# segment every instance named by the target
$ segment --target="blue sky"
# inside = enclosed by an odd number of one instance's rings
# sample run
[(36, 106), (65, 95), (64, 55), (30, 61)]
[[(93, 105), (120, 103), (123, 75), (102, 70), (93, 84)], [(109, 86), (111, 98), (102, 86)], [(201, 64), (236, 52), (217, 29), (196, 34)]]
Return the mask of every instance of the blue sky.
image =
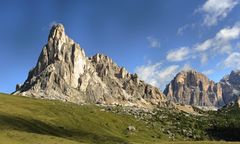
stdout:
[(182, 70), (191, 69), (195, 69), (200, 72), (207, 74), (209, 78), (217, 82), (226, 74), (233, 70), (240, 68), (240, 9), (239, 0), (131, 0), (47, 0), (36, 1), (32, 0), (24, 0), (20, 1), (2, 0), (0, 7), (0, 16), (1, 20), (0, 27), (0, 64), (1, 68), (0, 75), (0, 92), (11, 92), (15, 90), (15, 84), (24, 82), (30, 69), (34, 67), (43, 46), (47, 41), (48, 34), (51, 24), (58, 22), (64, 24), (67, 35), (80, 44), (88, 56), (92, 56), (96, 53), (102, 53), (107, 55), (113, 59), (118, 65), (123, 66), (132, 73), (137, 72), (141, 78), (150, 83), (163, 89), (176, 73)]

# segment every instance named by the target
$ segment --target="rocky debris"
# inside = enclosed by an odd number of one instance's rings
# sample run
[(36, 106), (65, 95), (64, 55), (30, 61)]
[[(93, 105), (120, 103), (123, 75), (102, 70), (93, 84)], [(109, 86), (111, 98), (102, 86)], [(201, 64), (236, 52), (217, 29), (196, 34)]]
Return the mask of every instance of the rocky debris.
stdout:
[(195, 106), (195, 108), (197, 108), (201, 110), (206, 112), (209, 111), (217, 111), (219, 109), (216, 107), (212, 107), (214, 106), (210, 107), (212, 106)]
[(154, 105), (164, 105), (166, 99), (163, 93), (158, 89), (146, 83), (138, 78), (137, 74), (131, 74), (124, 68), (119, 66), (110, 58), (102, 54), (97, 54), (91, 57), (86, 57), (84, 51), (81, 47), (65, 34), (65, 30), (62, 24), (55, 24), (52, 28), (48, 37), (48, 43), (43, 48), (36, 65), (29, 73), (27, 80), (21, 86), (19, 85), (14, 93), (17, 94), (27, 96), (32, 96), (38, 98), (55, 99), (77, 103), (95, 103), (107, 105), (109, 104), (118, 105), (144, 107), (151, 107)]
[(234, 102), (238, 97), (239, 95), (240, 97), (240, 71), (233, 71), (228, 75), (227, 75), (222, 79), (221, 79), (220, 83), (222, 87), (223, 91), (223, 98), (226, 104), (231, 103), (229, 102)]
[[(105, 112), (111, 112), (122, 115), (129, 115), (135, 117), (137, 121), (143, 121), (146, 125), (146, 127), (150, 128), (157, 129), (162, 133), (167, 135), (169, 139), (174, 140), (178, 134), (183, 135), (186, 139), (197, 139), (201, 136), (198, 136), (199, 129), (195, 127), (192, 127), (192, 121), (194, 120), (198, 121), (202, 121), (208, 116), (207, 113), (201, 114), (195, 114), (198, 112), (193, 112), (187, 113), (190, 111), (185, 111), (172, 107), (162, 107), (151, 109), (141, 108), (137, 107), (109, 106), (104, 106), (105, 108)], [(158, 138), (162, 136), (157, 134), (151, 137)], [(130, 127), (128, 127), (126, 132), (131, 134)], [(191, 110), (190, 106), (187, 107)]]
[(129, 132), (135, 132), (136, 130), (137, 129), (133, 126), (128, 126), (127, 129)]
[(169, 100), (174, 102), (188, 105), (201, 106), (212, 106), (219, 107), (224, 105), (225, 103), (223, 100), (222, 94), (222, 90), (221, 85), (210, 80), (204, 75), (195, 71), (196, 70), (190, 70), (186, 71), (183, 71), (177, 74), (171, 82), (169, 83), (164, 91), (164, 93), (167, 97)]
[(174, 108), (180, 111), (195, 115), (199, 115), (199, 113), (197, 113), (191, 105), (177, 104), (176, 103)]

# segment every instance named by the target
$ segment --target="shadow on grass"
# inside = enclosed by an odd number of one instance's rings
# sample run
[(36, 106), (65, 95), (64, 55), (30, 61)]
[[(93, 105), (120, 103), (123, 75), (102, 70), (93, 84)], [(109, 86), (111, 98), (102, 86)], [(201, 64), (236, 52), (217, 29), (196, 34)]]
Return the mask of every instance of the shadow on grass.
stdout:
[(84, 140), (90, 141), (92, 143), (124, 143), (122, 144), (128, 143), (128, 142), (120, 138), (111, 136), (102, 135), (98, 135), (94, 133), (82, 131), (81, 130), (65, 129), (65, 128), (47, 124), (41, 121), (33, 119), (29, 119), (8, 115), (1, 115), (0, 113), (0, 128), (3, 129), (12, 129), (22, 131), (39, 134), (55, 136), (81, 142)]
[(207, 132), (210, 138), (215, 139), (213, 140), (218, 140), (233, 141), (240, 141), (240, 127), (228, 126), (221, 126), (223, 127), (218, 126), (214, 126), (213, 128), (207, 130)]

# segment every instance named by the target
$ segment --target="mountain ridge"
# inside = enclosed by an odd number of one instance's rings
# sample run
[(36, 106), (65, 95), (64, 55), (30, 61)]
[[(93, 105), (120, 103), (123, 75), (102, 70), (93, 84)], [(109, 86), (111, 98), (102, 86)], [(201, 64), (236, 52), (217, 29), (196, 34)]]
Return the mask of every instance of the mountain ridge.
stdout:
[(236, 100), (237, 98), (240, 94), (240, 71), (238, 70), (233, 71), (232, 70), (230, 74), (224, 76), (219, 82), (215, 82), (211, 80), (205, 75), (204, 74), (192, 69), (193, 70), (182, 71), (176, 74), (176, 75), (173, 79), (166, 87), (163, 93), (165, 94), (168, 99), (174, 102), (190, 105), (199, 106), (215, 107), (219, 108), (224, 106)]
[(54, 24), (51, 29), (48, 36), (48, 41), (43, 48), (38, 59), (36, 66), (31, 70), (30, 70), (27, 78), (23, 85), (16, 85), (16, 90), (13, 94), (17, 95), (32, 96), (38, 98), (56, 99), (64, 101), (69, 101), (75, 103), (89, 103), (108, 104), (132, 106), (143, 107), (162, 106), (166, 106), (168, 100), (172, 102), (196, 106), (221, 107), (236, 99), (236, 92), (240, 92), (240, 87), (237, 86), (240, 84), (240, 71), (232, 71), (230, 74), (225, 76), (220, 82), (216, 83), (203, 74), (192, 69), (179, 72), (169, 84), (168, 84), (163, 92), (158, 88), (146, 83), (139, 78), (137, 74), (131, 74), (123, 67), (118, 66), (111, 58), (103, 54), (98, 53), (89, 57), (86, 56), (84, 51), (79, 44), (66, 35), (64, 26), (61, 24)]
[(220, 85), (211, 80), (208, 79), (204, 74), (200, 73), (195, 70), (189, 70), (187, 71), (182, 71), (177, 74), (174, 78), (167, 86), (164, 91), (164, 93), (167, 97), (169, 99), (175, 102), (189, 105), (202, 106), (214, 106), (218, 107), (223, 105), (222, 96), (222, 91)]
[(141, 80), (139, 78), (137, 74), (131, 74), (124, 68), (119, 66), (110, 58), (102, 54), (97, 54), (91, 57), (87, 57), (84, 51), (81, 47), (65, 34), (65, 27), (61, 24), (55, 24), (51, 29), (48, 38), (48, 43), (43, 48), (36, 65), (29, 73), (28, 77), (24, 84), (16, 86), (17, 90), (13, 93), (27, 96), (31, 96), (40, 98), (55, 99), (77, 103), (88, 103), (111, 104), (130, 105), (134, 106), (147, 107), (154, 105), (162, 105), (166, 100), (164, 94), (157, 88), (148, 84)]

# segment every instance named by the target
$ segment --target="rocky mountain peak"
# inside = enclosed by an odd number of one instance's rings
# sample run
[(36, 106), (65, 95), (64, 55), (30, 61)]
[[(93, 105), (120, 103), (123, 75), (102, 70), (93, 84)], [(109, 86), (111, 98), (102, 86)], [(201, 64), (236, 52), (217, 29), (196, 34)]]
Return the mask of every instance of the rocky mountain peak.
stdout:
[(48, 37), (48, 40), (52, 39), (57, 40), (62, 39), (66, 37), (65, 32), (64, 26), (61, 24), (54, 24), (51, 29)]
[(169, 83), (164, 91), (164, 93), (167, 97), (168, 99), (178, 103), (193, 105), (200, 106), (220, 106), (224, 104), (222, 98), (222, 90), (220, 85), (215, 83), (207, 78), (205, 75), (194, 70), (189, 70), (187, 71), (183, 71), (177, 74), (171, 82)]
[(133, 105), (141, 107), (146, 107), (154, 105), (158, 105), (166, 101), (164, 94), (156, 88), (140, 80), (136, 74), (130, 74), (124, 67), (120, 67), (110, 58), (102, 54), (97, 54), (91, 57), (86, 57), (83, 49), (75, 42), (65, 34), (64, 26), (61, 24), (55, 24), (51, 29), (48, 38), (48, 42), (43, 48), (36, 65), (29, 73), (27, 80), (25, 81), (23, 85), (17, 85), (14, 94), (18, 94), (27, 96), (31, 96), (39, 98), (53, 99), (57, 99), (65, 101), (70, 101), (76, 103), (93, 103), (112, 104)]
[(186, 71), (182, 71), (176, 75), (176, 82), (179, 83), (186, 84), (190, 86), (190, 85), (193, 86), (198, 86), (205, 90), (207, 89), (207, 83), (211, 83), (213, 82), (209, 80), (205, 75), (194, 70), (188, 70)]
[(223, 89), (223, 97), (225, 102), (228, 103), (235, 101), (240, 95), (240, 71), (238, 70), (233, 70), (235, 71), (230, 71), (232, 72), (228, 75), (227, 75), (222, 79), (221, 79), (220, 83)]
[(107, 56), (103, 54), (97, 53), (97, 54), (93, 56), (90, 58), (93, 62), (98, 63), (113, 63), (112, 59)]
[(240, 84), (240, 71), (236, 70), (235, 71), (231, 71), (231, 72), (228, 78), (229, 80), (232, 84)]

